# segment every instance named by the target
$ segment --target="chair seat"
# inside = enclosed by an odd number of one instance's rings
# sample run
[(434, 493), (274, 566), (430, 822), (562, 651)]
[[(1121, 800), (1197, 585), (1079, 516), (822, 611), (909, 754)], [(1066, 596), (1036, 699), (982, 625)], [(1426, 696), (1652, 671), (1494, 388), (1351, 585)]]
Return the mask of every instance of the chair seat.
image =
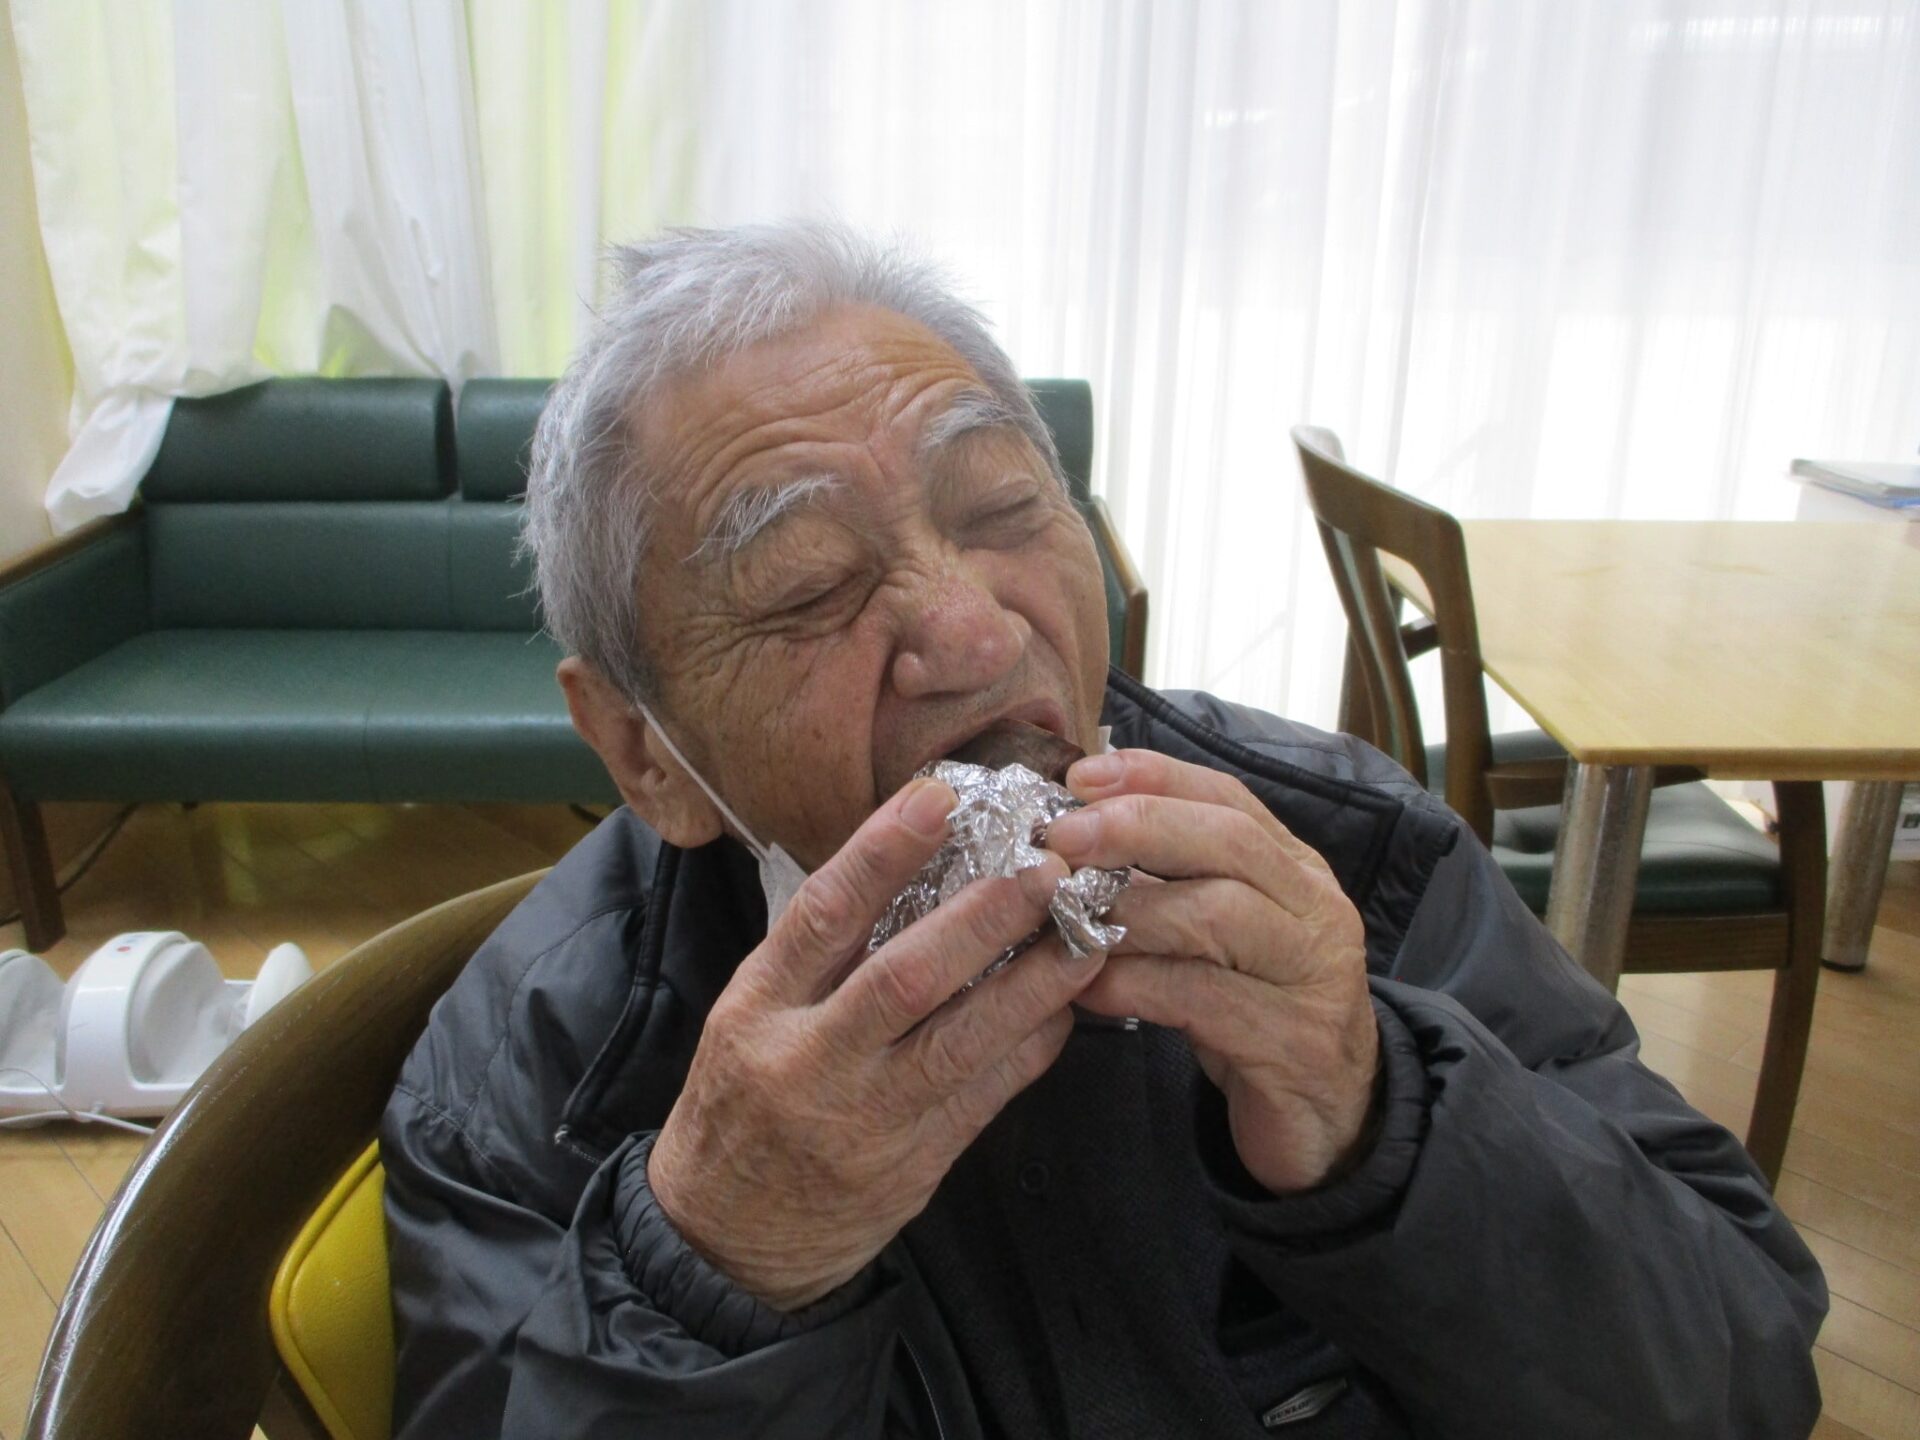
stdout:
[[(1698, 782), (1657, 788), (1652, 794), (1635, 895), (1635, 914), (1709, 913), (1722, 914), (1769, 910), (1782, 906), (1779, 848), (1708, 787)], [(1492, 854), (1525, 903), (1538, 914), (1545, 910), (1562, 807), (1544, 806), (1495, 813)], [(1545, 732), (1526, 731), (1492, 737), (1495, 763), (1564, 756), (1564, 750)], [(1444, 791), (1445, 745), (1427, 747), (1429, 788), (1438, 794)]]
[(0, 714), (0, 762), (16, 790), (28, 799), (150, 800), (618, 802), (617, 794), (598, 759), (573, 730), (553, 672), (559, 652), (545, 635), (503, 632), (200, 629), (150, 631), (26, 694)]

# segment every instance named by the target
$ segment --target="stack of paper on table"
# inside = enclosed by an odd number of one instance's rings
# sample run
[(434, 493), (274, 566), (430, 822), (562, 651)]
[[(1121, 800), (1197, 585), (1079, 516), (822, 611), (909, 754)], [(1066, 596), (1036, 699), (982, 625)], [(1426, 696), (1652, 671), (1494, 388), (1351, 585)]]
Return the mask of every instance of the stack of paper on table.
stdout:
[(1920, 507), (1920, 465), (1887, 463), (1795, 459), (1791, 468), (1793, 474), (1814, 484), (1890, 508)]

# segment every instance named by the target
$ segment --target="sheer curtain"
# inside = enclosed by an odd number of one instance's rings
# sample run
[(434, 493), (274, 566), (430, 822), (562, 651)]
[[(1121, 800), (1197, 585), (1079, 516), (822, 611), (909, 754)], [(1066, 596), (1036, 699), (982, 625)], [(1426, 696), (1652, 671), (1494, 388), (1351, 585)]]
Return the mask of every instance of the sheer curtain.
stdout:
[[(1920, 11), (1918, 0), (1484, 0), (1268, 4), (1245, 0), (934, 4), (873, 0), (413, 4), (289, 0), (280, 12), (175, 1), (167, 69), (101, 90), (113, 115), (181, 110), (181, 142), (141, 177), (48, 192), (63, 165), (112, 171), (98, 115), (48, 101), (75, 63), (31, 32), (71, 24), (67, 0), (14, 0), (49, 247), (68, 255), (54, 276), (70, 329), (119, 314), (113, 282), (135, 273), (187, 316), (238, 309), (211, 352), (159, 336), (160, 368), (77, 360), (96, 406), (106, 372), (163, 393), (286, 368), (550, 374), (563, 362), (599, 284), (598, 246), (661, 226), (823, 213), (902, 236), (948, 263), (1027, 373), (1087, 376), (1100, 410), (1096, 472), (1154, 592), (1151, 679), (1208, 688), (1323, 724), (1332, 718), (1343, 630), (1285, 436), (1297, 419), (1334, 426), (1358, 463), (1464, 515), (1770, 517), (1792, 512), (1785, 465), (1794, 454), (1909, 456), (1920, 441)], [(182, 61), (196, 16), (223, 38), (254, 35), (246, 76)], [(257, 131), (186, 142), (188, 112), (264, 118)], [(144, 234), (128, 223), (127, 187), (160, 219)], [(210, 290), (182, 285), (198, 259), (224, 278)], [(212, 159), (200, 144), (236, 146), (247, 163)]]
[(438, 373), (457, 378), (498, 368), (496, 322), (487, 273), (464, 12), (458, 6), (358, 4), (337, 0), (175, 0), (171, 7), (100, 0), (21, 0), (12, 7), (44, 242), (75, 369), (71, 449), (52, 478), (46, 503), (57, 531), (124, 508), (158, 448), (174, 396), (218, 392), (276, 373)]

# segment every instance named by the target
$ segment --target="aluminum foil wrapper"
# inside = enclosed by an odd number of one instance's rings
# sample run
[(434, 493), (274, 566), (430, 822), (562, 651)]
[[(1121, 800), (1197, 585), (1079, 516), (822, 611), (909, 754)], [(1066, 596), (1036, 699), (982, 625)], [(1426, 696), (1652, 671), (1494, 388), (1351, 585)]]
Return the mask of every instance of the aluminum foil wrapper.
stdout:
[[(1053, 820), (1082, 804), (1066, 789), (1016, 762), (998, 770), (953, 760), (938, 760), (919, 772), (948, 784), (959, 799), (950, 816), (950, 836), (909, 885), (893, 900), (872, 933), (868, 951), (874, 951), (976, 879), (1006, 877), (1043, 862), (1045, 829)], [(1084, 867), (1060, 881), (1049, 906), (1050, 917), (1070, 951), (1079, 957), (1113, 948), (1124, 936), (1124, 928), (1102, 920), (1130, 880), (1127, 870)], [(1041, 935), (1038, 931), (1000, 956), (963, 990), (1001, 969)]]

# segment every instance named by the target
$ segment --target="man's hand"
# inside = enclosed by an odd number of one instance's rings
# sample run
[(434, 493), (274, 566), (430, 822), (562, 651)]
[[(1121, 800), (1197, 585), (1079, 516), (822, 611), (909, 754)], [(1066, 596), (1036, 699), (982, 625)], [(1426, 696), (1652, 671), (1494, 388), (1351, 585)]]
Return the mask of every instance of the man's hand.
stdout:
[(1038, 926), (1065, 867), (1055, 860), (1013, 878), (976, 882), (872, 955), (864, 950), (880, 913), (941, 844), (956, 796), (942, 783), (918, 779), (874, 813), (838, 854), (808, 879), (764, 943), (743, 961), (708, 1017), (687, 1081), (650, 1154), (648, 1178), (657, 1200), (688, 1242), (737, 1284), (780, 1309), (797, 1309), (853, 1277), (922, 1209), (956, 1158), (1010, 1099), (1051, 1065), (1072, 1030), (1069, 1004), (1099, 972), (1101, 956), (1079, 962), (1053, 934), (951, 1004), (955, 992)]
[(1167, 883), (1138, 883), (1126, 890), (1109, 917), (1128, 933), (1078, 1003), (1101, 1014), (1135, 1016), (1185, 1032), (1209, 1078), (1226, 1094), (1235, 1149), (1252, 1177), (1273, 1193), (1297, 1192), (1320, 1184), (1350, 1158), (1368, 1125), (1378, 1064), (1378, 1033), (1366, 983), (1363, 924), (1320, 855), (1292, 835), (1237, 779), (1148, 751), (1125, 751), (1079, 761), (1066, 782), (1089, 805), (1052, 823), (1046, 844), (1074, 866), (1135, 867)]

